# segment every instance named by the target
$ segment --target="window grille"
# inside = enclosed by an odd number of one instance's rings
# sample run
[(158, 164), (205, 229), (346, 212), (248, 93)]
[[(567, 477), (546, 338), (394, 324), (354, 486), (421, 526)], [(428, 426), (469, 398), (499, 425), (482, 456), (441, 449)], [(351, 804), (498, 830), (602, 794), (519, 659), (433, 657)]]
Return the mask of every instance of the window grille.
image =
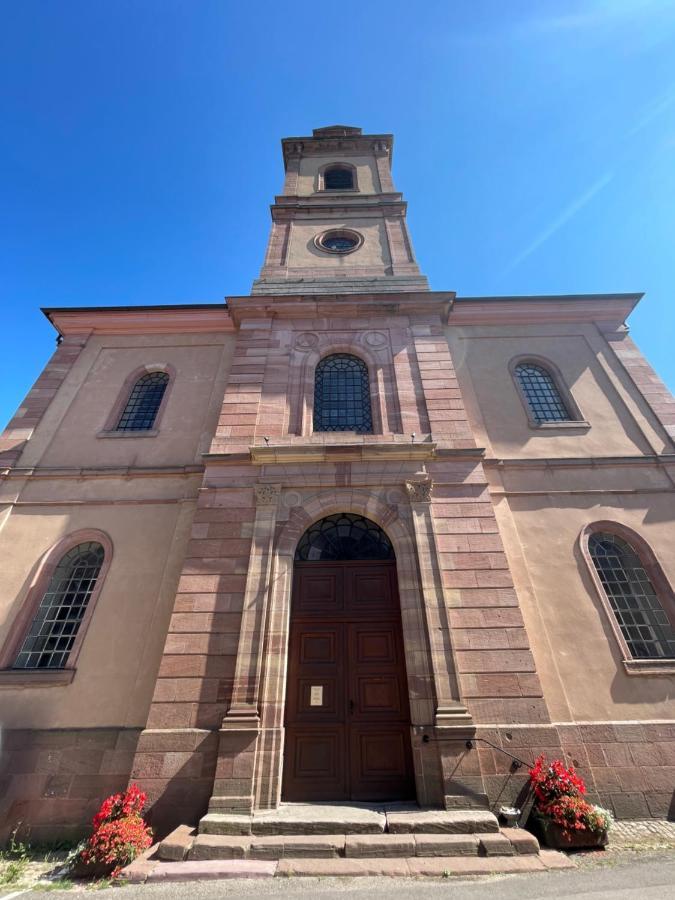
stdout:
[(304, 533), (297, 547), (295, 557), (295, 561), (344, 560), (385, 560), (394, 558), (393, 548), (387, 536), (378, 525), (368, 519), (356, 514), (341, 513), (329, 516), (315, 523)]
[(153, 372), (140, 377), (134, 385), (128, 399), (117, 426), (117, 431), (140, 431), (152, 429), (169, 380), (168, 374), (164, 372)]
[(353, 189), (354, 185), (353, 172), (350, 168), (335, 167), (325, 170), (324, 175), (324, 189), (329, 190), (338, 190)]
[(537, 423), (560, 421), (570, 421), (571, 417), (550, 373), (541, 367), (530, 363), (521, 363), (516, 367), (515, 372), (530, 409), (532, 417)]
[(360, 433), (372, 433), (372, 419), (368, 371), (364, 362), (356, 357), (346, 354), (335, 354), (323, 359), (317, 367), (315, 375), (314, 410), (314, 432), (345, 431), (354, 431)]
[(104, 558), (104, 549), (98, 542), (88, 542), (77, 545), (64, 555), (55, 569), (31, 626), (14, 663), (14, 669), (59, 669), (64, 667), (74, 644), (75, 639), (102, 566)]
[(637, 553), (626, 541), (610, 533), (595, 533), (589, 537), (589, 550), (598, 575), (624, 638), (634, 658), (675, 658), (675, 630), (671, 625), (645, 569)]

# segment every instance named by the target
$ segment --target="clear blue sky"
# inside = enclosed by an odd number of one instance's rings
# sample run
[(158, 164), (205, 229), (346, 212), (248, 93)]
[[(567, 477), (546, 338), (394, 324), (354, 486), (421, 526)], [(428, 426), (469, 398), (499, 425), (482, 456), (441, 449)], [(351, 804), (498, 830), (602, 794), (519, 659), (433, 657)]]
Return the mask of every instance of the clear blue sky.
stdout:
[(39, 306), (219, 302), (224, 295), (247, 293), (261, 265), (269, 224), (268, 204), (283, 182), (279, 138), (337, 122), (396, 135), (394, 177), (409, 202), (409, 219), (420, 264), (434, 289), (454, 290), (463, 295), (646, 291), (646, 296), (631, 319), (632, 333), (661, 375), (675, 388), (675, 1), (667, 0), (343, 0), (339, 3), (301, 0), (3, 0), (0, 36), (0, 289), (4, 336), (0, 420), (9, 418), (53, 350), (54, 333), (39, 311)]

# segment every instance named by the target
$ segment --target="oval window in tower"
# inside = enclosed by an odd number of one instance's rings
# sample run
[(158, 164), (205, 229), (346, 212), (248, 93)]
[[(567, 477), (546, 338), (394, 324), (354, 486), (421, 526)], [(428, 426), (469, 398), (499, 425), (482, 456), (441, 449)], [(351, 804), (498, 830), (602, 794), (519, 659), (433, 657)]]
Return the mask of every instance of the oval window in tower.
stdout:
[(326, 252), (344, 254), (352, 252), (358, 249), (363, 244), (363, 237), (360, 233), (347, 229), (333, 229), (316, 236), (314, 240), (315, 246), (319, 249)]

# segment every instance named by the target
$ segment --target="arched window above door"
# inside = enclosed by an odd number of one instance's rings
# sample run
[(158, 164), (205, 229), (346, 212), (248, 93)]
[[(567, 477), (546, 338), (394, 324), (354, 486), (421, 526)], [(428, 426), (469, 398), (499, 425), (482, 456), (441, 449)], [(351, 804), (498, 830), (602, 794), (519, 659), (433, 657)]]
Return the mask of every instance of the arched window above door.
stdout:
[(347, 431), (354, 431), (358, 433), (372, 433), (373, 429), (369, 379), (367, 365), (356, 356), (341, 353), (328, 356), (318, 363), (315, 373), (314, 410), (314, 432)]
[(349, 513), (339, 513), (324, 518), (314, 523), (303, 535), (298, 544), (295, 555), (296, 561), (383, 560), (394, 559), (394, 552), (389, 538), (377, 524), (362, 516)]

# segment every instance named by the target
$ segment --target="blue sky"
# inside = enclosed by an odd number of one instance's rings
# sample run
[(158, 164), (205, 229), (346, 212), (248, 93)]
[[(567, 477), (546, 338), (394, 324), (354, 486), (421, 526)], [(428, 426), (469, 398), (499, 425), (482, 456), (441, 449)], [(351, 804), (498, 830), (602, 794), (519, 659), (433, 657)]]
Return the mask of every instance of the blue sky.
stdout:
[(224, 295), (247, 293), (260, 267), (269, 226), (269, 204), (283, 183), (279, 138), (337, 122), (395, 134), (394, 180), (409, 202), (409, 220), (420, 265), (434, 289), (468, 295), (646, 291), (646, 296), (631, 319), (632, 334), (671, 389), (675, 387), (675, 1), (665, 0), (343, 0), (339, 3), (196, 0), (3, 0), (0, 40), (0, 294), (4, 331), (0, 420), (8, 420), (53, 350), (54, 335), (39, 306), (219, 302)]

